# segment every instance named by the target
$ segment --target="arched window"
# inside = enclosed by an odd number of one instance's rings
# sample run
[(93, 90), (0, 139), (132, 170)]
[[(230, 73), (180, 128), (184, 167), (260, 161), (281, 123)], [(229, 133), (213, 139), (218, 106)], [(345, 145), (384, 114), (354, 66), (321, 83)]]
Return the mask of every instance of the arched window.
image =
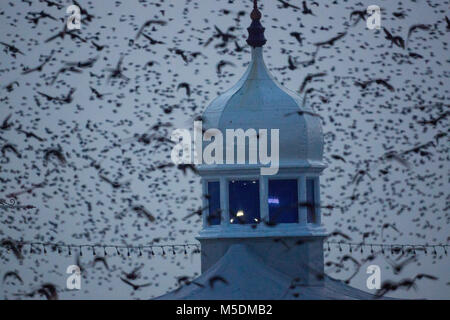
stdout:
[(276, 180), (269, 180), (268, 196), (269, 218), (270, 223), (298, 223), (298, 185), (296, 179), (288, 180)]
[(260, 222), (260, 207), (259, 184), (259, 180), (245, 180), (241, 181), (233, 180), (229, 182), (229, 201), (230, 223), (233, 224), (254, 224)]

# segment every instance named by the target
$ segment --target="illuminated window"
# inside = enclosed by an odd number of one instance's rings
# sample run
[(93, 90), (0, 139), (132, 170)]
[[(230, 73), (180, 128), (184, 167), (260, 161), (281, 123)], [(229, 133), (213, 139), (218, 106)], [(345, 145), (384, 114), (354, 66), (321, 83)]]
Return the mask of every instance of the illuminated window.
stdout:
[(213, 182), (208, 182), (208, 186), (209, 206), (209, 215), (207, 221), (208, 225), (219, 225), (221, 221), (220, 202), (220, 183), (217, 181)]
[(298, 197), (297, 180), (269, 180), (268, 200), (269, 212), (269, 221), (273, 223), (298, 223)]
[(256, 180), (251, 180), (247, 181), (229, 181), (229, 200), (230, 222), (232, 224), (254, 224), (260, 222), (260, 209), (259, 186), (259, 182)]
[(315, 223), (316, 221), (316, 209), (315, 188), (315, 179), (313, 178), (309, 178), (307, 179), (306, 180), (306, 185), (307, 207), (307, 223)]

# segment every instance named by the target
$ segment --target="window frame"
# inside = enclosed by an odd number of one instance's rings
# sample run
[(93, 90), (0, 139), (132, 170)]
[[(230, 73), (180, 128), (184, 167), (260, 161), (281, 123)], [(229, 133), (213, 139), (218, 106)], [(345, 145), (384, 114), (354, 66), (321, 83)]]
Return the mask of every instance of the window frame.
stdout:
[(205, 220), (206, 226), (212, 227), (216, 226), (220, 226), (222, 223), (222, 210), (221, 205), (222, 187), (220, 181), (220, 179), (209, 179), (207, 180), (206, 181), (206, 186), (205, 190), (206, 192), (204, 195), (205, 198), (205, 195), (210, 195), (209, 190), (209, 184), (212, 183), (218, 183), (219, 185), (219, 194), (218, 209), (220, 212), (219, 223), (217, 224), (209, 224), (208, 222), (208, 218), (211, 214), (210, 209), (210, 200), (206, 199), (207, 204), (203, 206), (204, 210), (205, 212), (206, 210), (206, 218)]
[[(216, 228), (222, 225), (223, 219), (223, 215), (222, 200), (221, 202), (222, 196), (222, 190), (221, 177), (219, 176), (209, 176), (207, 177), (203, 177), (202, 180), (202, 220), (203, 228), (210, 228), (208, 227)], [(205, 196), (209, 194), (208, 191), (208, 183), (211, 182), (219, 182), (219, 207), (221, 211), (221, 219), (220, 224), (216, 225), (208, 225), (207, 221), (209, 214), (209, 201)]]
[(320, 195), (319, 176), (315, 175), (306, 175), (304, 176), (305, 180), (305, 198), (307, 203), (308, 201), (308, 180), (312, 180), (313, 182), (313, 200), (315, 205), (314, 207), (313, 218), (313, 222), (308, 222), (308, 207), (306, 207), (306, 215), (305, 219), (306, 225), (320, 225), (321, 221), (320, 216), (321, 216), (320, 205)]
[[(300, 171), (301, 172), (280, 172), (276, 175), (271, 176), (265, 175), (260, 175), (257, 171), (237, 173), (238, 172), (216, 172), (202, 176), (203, 190), (203, 195), (208, 194), (208, 182), (215, 182), (219, 181), (220, 187), (220, 199), (221, 221), (219, 225), (207, 225), (207, 218), (209, 214), (208, 205), (208, 200), (203, 196), (203, 213), (203, 228), (220, 228), (225, 227), (238, 228), (254, 225), (248, 224), (243, 225), (230, 223), (231, 214), (229, 206), (230, 202), (229, 183), (234, 180), (241, 181), (250, 181), (255, 180), (259, 182), (259, 196), (260, 200), (259, 211), (259, 223), (265, 221), (270, 221), (268, 198), (269, 192), (269, 180), (296, 180), (298, 196), (297, 199), (299, 203), (306, 202), (307, 192), (306, 179), (313, 179), (315, 191), (314, 195), (316, 204), (320, 204), (320, 177), (320, 173)], [(315, 223), (307, 223), (307, 207), (298, 205), (298, 222), (290, 223), (278, 223), (277, 225), (288, 227), (295, 227), (296, 225), (300, 227), (317, 226), (321, 226), (321, 214), (320, 205), (315, 208)], [(266, 227), (263, 223), (261, 227)]]

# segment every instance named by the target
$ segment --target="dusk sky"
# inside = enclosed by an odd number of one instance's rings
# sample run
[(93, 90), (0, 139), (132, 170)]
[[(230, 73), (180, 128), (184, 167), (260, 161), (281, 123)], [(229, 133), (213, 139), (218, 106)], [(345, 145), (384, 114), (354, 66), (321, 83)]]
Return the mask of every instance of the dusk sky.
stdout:
[[(10, 277), (3, 281), (0, 292), (3, 299), (17, 299), (47, 282), (56, 284), (61, 299), (147, 299), (159, 296), (178, 287), (178, 277), (200, 274), (200, 258), (195, 246), (176, 247), (176, 254), (167, 246), (163, 257), (161, 248), (143, 250), (143, 256), (123, 248), (119, 257), (114, 246), (199, 244), (195, 238), (201, 228), (201, 216), (190, 214), (203, 206), (200, 178), (189, 169), (185, 173), (172, 164), (170, 134), (177, 128), (193, 129), (193, 123), (213, 99), (236, 83), (245, 71), (252, 55), (246, 41), (252, 1), (214, 0), (146, 1), (79, 0), (79, 5), (91, 15), (82, 14), (81, 28), (76, 37), (50, 38), (63, 30), (67, 18), (66, 9), (72, 1), (58, 0), (60, 9), (46, 1), (0, 1), (0, 125), (11, 114), (4, 129), (0, 129), (0, 200), (15, 199), (15, 207), (0, 207), (0, 239), (73, 244), (70, 257), (66, 246), (61, 253), (37, 245), (33, 254), (26, 244), (22, 260), (0, 247), (0, 277), (13, 270), (23, 281)], [(308, 14), (275, 0), (259, 0), (267, 43), (263, 50), (267, 67), (281, 84), (298, 93), (307, 74), (327, 73), (308, 82), (307, 103), (321, 116), (325, 142), (324, 158), (328, 165), (321, 178), (322, 207), (322, 222), (330, 233), (338, 231), (352, 240), (334, 234), (327, 240), (367, 244), (350, 254), (363, 265), (349, 284), (368, 293), (366, 267), (372, 263), (381, 266), (381, 281), (399, 281), (421, 273), (436, 276), (437, 280), (423, 279), (417, 282), (417, 289), (390, 291), (391, 298), (450, 299), (450, 260), (443, 247), (450, 244), (449, 143), (450, 72), (449, 47), (450, 1), (306, 1), (313, 14)], [(97, 245), (97, 256), (102, 256), (107, 245), (107, 266), (100, 262), (95, 264), (91, 248), (85, 247), (79, 261), (83, 267), (81, 290), (66, 291), (67, 266), (75, 264), (80, 245)], [(375, 252), (382, 250), (376, 244), (414, 246), (418, 249), (415, 257), (379, 253), (372, 262), (363, 261), (371, 252), (371, 245)], [(381, 30), (368, 30), (365, 21), (350, 13), (356, 10), (365, 11), (370, 4), (381, 6)], [(357, 268), (352, 261), (345, 261), (343, 268), (325, 267), (326, 274), (345, 281)], [(329, 251), (325, 245), (325, 261), (338, 261), (350, 251), (348, 245), (332, 244)], [(139, 267), (140, 276), (135, 283), (150, 285), (134, 290), (119, 278)], [(341, 34), (346, 33), (331, 46), (320, 47), (313, 63), (301, 63), (313, 59), (318, 43)], [(225, 44), (218, 36), (204, 46), (217, 31), (215, 27), (234, 36)], [(403, 39), (404, 47), (387, 39), (384, 30)], [(161, 21), (145, 27), (144, 35), (135, 40), (137, 33), (147, 20)], [(382, 78), (388, 85), (373, 82), (363, 88), (359, 83)], [(65, 160), (57, 159), (49, 150), (59, 150)], [(145, 133), (152, 135), (150, 143), (138, 139)], [(52, 16), (33, 20), (42, 10)], [(113, 74), (121, 58), (121, 77)], [(399, 273), (392, 267), (405, 261), (405, 266)], [(291, 4), (302, 7), (302, 0), (289, 0)], [(41, 71), (25, 72), (44, 63)], [(411, 26), (420, 24), (428, 27), (414, 29), (408, 34)], [(15, 55), (5, 43), (21, 50)], [(189, 83), (189, 95), (179, 83)], [(219, 74), (216, 66), (226, 61)], [(426, 248), (426, 255), (421, 245), (441, 245)]]

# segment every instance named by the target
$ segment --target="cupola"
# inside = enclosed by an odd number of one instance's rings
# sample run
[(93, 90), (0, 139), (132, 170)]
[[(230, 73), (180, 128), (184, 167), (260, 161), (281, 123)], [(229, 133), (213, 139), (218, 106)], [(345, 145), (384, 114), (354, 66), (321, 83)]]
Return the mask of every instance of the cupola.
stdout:
[[(198, 239), (281, 236), (299, 236), (324, 235), (324, 230), (321, 225), (319, 176), (325, 167), (323, 160), (323, 136), (320, 118), (300, 96), (279, 84), (266, 67), (263, 57), (263, 47), (266, 41), (260, 20), (262, 16), (254, 0), (254, 6), (251, 16), (252, 22), (248, 30), (249, 35), (247, 41), (251, 48), (251, 61), (244, 75), (233, 87), (215, 99), (206, 109), (202, 116), (204, 137), (203, 150), (212, 142), (217, 139), (217, 132), (223, 139), (221, 154), (215, 156), (215, 162), (202, 164), (198, 166), (202, 181), (204, 200), (203, 228)], [(265, 150), (272, 160), (270, 165), (261, 158), (261, 143), (267, 141)], [(242, 134), (243, 140), (229, 133)], [(245, 155), (239, 156), (239, 146)], [(266, 168), (269, 173), (264, 174), (262, 168)]]

